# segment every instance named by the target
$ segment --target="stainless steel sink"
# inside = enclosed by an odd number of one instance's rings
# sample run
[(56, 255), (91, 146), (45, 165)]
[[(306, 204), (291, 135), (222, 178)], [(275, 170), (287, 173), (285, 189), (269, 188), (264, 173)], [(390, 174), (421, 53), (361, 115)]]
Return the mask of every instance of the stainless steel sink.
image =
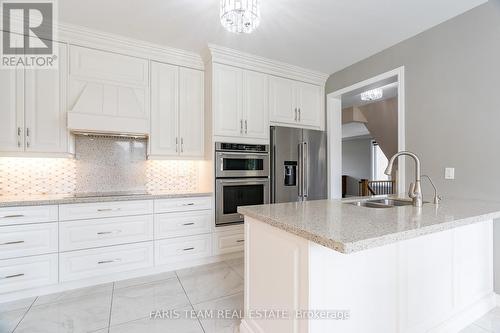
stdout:
[(376, 208), (390, 208), (404, 206), (409, 206), (413, 205), (411, 200), (394, 199), (373, 199), (371, 200), (363, 200), (351, 202), (346, 202), (346, 204), (348, 204), (361, 207)]

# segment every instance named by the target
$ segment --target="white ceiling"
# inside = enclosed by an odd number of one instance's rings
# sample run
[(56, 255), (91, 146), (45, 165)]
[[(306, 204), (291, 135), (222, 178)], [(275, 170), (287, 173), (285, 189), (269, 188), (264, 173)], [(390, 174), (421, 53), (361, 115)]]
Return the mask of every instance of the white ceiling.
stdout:
[(63, 0), (58, 2), (60, 14), (60, 21), (182, 49), (201, 52), (209, 42), (326, 73), (332, 73), (367, 57), (481, 4), (487, 0), (280, 0), (261, 0), (261, 26), (251, 35), (239, 35), (226, 32), (219, 23), (219, 0)]

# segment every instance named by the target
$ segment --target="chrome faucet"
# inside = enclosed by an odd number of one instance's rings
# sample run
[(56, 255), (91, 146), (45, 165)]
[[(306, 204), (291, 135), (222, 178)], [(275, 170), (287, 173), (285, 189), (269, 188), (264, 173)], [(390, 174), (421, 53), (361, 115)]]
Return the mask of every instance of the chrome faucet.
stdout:
[(408, 196), (413, 200), (413, 206), (418, 207), (422, 207), (423, 203), (422, 195), (421, 182), (421, 164), (420, 160), (417, 155), (411, 152), (407, 151), (403, 151), (397, 153), (390, 159), (387, 167), (384, 173), (389, 176), (392, 174), (393, 165), (397, 158), (403, 155), (412, 157), (415, 162), (416, 166), (415, 171), (415, 181), (410, 184)]
[(440, 201), (442, 200), (442, 196), (438, 195), (437, 187), (435, 185), (430, 176), (426, 175), (422, 175), (421, 177), (423, 178), (427, 178), (432, 186), (434, 190), (434, 197), (433, 202), (435, 205), (439, 205)]

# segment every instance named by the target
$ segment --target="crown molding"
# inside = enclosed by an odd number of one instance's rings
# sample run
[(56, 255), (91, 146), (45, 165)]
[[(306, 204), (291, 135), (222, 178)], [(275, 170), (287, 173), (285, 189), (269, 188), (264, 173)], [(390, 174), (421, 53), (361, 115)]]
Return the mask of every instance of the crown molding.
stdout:
[(204, 63), (201, 57), (196, 53), (174, 48), (164, 46), (118, 35), (60, 22), (56, 26), (56, 37), (60, 42), (64, 42), (69, 44), (102, 49), (107, 51), (129, 55), (152, 60), (200, 70), (204, 70)]
[(325, 85), (329, 75), (324, 73), (307, 69), (293, 65), (242, 52), (232, 49), (212, 44), (208, 44), (208, 52), (202, 54), (206, 64), (213, 63), (217, 63), (229, 65), (273, 75), (310, 83), (322, 86)]

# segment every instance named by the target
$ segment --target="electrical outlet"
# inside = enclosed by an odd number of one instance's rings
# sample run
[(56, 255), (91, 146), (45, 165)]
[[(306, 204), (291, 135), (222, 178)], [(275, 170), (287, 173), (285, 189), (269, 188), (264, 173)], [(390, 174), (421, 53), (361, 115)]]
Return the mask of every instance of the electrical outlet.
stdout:
[(445, 179), (450, 180), (454, 180), (455, 178), (455, 170), (456, 169), (447, 167), (446, 169), (445, 167)]

